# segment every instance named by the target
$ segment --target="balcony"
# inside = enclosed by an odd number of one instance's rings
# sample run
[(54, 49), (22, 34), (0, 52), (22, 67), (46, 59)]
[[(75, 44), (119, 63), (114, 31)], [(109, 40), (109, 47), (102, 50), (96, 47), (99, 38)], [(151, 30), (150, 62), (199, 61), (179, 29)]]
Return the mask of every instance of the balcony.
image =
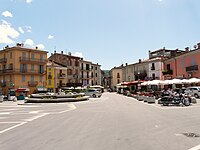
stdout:
[(66, 74), (60, 73), (58, 74), (58, 78), (66, 78)]
[(151, 70), (155, 70), (155, 66), (154, 68), (152, 65)]
[(52, 75), (48, 75), (48, 79), (52, 79)]
[(198, 65), (192, 65), (194, 66), (190, 66), (186, 67), (186, 72), (193, 72), (198, 71)]
[(85, 67), (81, 67), (81, 70), (84, 71), (89, 71), (93, 69), (86, 67)]
[(163, 75), (173, 75), (173, 70), (164, 70), (162, 71)]
[(35, 59), (28, 58), (24, 57), (26, 58), (20, 57), (19, 56), (19, 60), (21, 63), (34, 64), (46, 64), (47, 63), (47, 59), (39, 59), (33, 58)]
[(10, 69), (6, 69), (0, 70), (1, 73), (4, 74), (27, 74), (36, 75), (45, 74), (46, 72), (47, 71), (42, 71), (27, 69), (18, 69), (12, 68)]
[(0, 63), (6, 63), (7, 62), (7, 58), (1, 58), (0, 61)]
[(36, 87), (38, 85), (38, 81), (28, 81), (28, 86), (32, 87)]

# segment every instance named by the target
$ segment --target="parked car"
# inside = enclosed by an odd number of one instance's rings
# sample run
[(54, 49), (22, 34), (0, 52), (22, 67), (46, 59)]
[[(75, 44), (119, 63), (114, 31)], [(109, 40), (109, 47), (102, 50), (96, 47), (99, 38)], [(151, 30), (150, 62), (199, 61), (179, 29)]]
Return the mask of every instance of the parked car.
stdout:
[(97, 89), (88, 89), (85, 93), (86, 96), (95, 97), (101, 97), (102, 95), (101, 91)]
[(188, 87), (187, 89), (186, 87), (185, 93), (195, 97), (195, 98), (199, 98), (200, 96), (200, 87)]

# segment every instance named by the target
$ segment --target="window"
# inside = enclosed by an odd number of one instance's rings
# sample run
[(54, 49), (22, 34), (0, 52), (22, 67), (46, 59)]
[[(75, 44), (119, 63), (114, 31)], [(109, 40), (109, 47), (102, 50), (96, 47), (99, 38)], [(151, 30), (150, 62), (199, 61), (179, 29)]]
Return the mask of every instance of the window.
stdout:
[(10, 59), (12, 59), (12, 52), (10, 52)]
[(155, 73), (153, 73), (152, 75), (153, 81), (155, 78)]
[(31, 53), (31, 59), (34, 60), (34, 55), (35, 54)]
[(191, 65), (194, 66), (195, 64), (195, 58), (193, 56), (191, 60)]
[(152, 63), (151, 70), (155, 70), (155, 65), (156, 64)]
[(13, 69), (13, 64), (11, 64), (13, 63), (9, 64), (8, 69), (11, 70)]
[(67, 72), (68, 75), (72, 75), (72, 70), (70, 69), (68, 69)]
[(40, 60), (43, 60), (43, 54), (40, 54)]
[(31, 71), (34, 71), (34, 64), (31, 64)]
[(6, 54), (4, 52), (4, 58), (6, 58)]
[(172, 70), (170, 68), (170, 64), (167, 64), (167, 70)]
[(31, 75), (31, 82), (34, 82), (34, 77), (35, 76)]
[(38, 77), (40, 78), (40, 82), (44, 81), (43, 80), (42, 76)]
[(26, 60), (26, 52), (22, 52), (22, 60)]
[(96, 74), (96, 78), (98, 76), (97, 72)]
[(184, 59), (182, 59), (182, 67), (184, 70), (185, 63)]
[(117, 83), (120, 83), (120, 79), (119, 80), (118, 78)]
[(22, 75), (22, 82), (25, 82), (26, 78), (25, 80), (25, 75)]
[(118, 72), (117, 74), (117, 78), (120, 78), (120, 74)]
[(49, 71), (51, 71), (51, 68), (48, 68)]
[(9, 78), (10, 78), (10, 82), (12, 82), (12, 75), (10, 75)]
[(48, 80), (48, 85), (51, 85), (51, 80)]
[(20, 72), (26, 72), (27, 70), (27, 65), (25, 64), (20, 64)]
[(44, 73), (44, 66), (43, 65), (39, 65), (38, 67), (39, 73)]

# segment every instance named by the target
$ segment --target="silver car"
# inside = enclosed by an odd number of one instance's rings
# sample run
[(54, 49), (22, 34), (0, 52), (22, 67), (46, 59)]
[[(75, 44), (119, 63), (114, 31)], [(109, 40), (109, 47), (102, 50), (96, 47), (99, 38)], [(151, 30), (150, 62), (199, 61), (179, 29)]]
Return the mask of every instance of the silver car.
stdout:
[(101, 91), (96, 89), (88, 89), (85, 93), (86, 96), (95, 97), (101, 97), (102, 95)]
[(195, 97), (198, 98), (200, 97), (200, 87), (188, 87), (187, 89), (186, 87), (185, 93)]

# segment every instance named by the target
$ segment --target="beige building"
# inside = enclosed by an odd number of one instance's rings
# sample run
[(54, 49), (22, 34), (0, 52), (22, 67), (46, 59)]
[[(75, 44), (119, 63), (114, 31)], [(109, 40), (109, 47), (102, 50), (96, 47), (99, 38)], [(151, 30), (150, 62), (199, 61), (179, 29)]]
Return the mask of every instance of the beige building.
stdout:
[(35, 49), (27, 48), (26, 48), (21, 44), (18, 43), (16, 46), (12, 47), (7, 46), (2, 50), (0, 52), (0, 69), (2, 73), (0, 74), (1, 88), (3, 95), (7, 95), (9, 90), (11, 89), (16, 90), (16, 94), (18, 94), (21, 92), (26, 92), (26, 94), (30, 94), (39, 91), (45, 90), (46, 82), (46, 72), (47, 54), (48, 52), (41, 50), (40, 50), (36, 47)]
[(119, 66), (121, 67), (116, 67), (112, 68), (110, 72), (111, 72), (111, 88), (115, 88), (117, 85), (118, 84), (122, 82), (123, 82), (122, 77), (122, 72), (123, 66)]
[(99, 85), (101, 85), (101, 71), (100, 66), (102, 65), (92, 63), (92, 62), (81, 59), (80, 62), (80, 70), (81, 70), (80, 74), (81, 72), (80, 77), (80, 81), (83, 85), (84, 86)]

